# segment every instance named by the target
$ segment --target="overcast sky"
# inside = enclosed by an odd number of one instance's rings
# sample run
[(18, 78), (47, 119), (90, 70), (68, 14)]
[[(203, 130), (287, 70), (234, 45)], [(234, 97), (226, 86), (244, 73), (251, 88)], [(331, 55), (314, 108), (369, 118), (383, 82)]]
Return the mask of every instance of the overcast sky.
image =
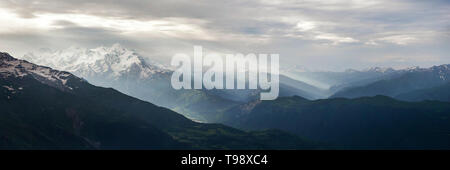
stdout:
[(279, 53), (282, 67), (295, 64), (318, 70), (343, 70), (347, 68), (361, 69), (376, 66), (393, 67), (426, 66), (450, 63), (450, 0), (297, 0), (193, 0), (189, 1), (159, 0), (0, 0), (0, 51), (5, 51), (17, 56), (40, 48), (63, 49), (72, 46), (91, 48), (103, 45), (109, 46), (117, 42), (128, 48), (135, 49), (144, 56), (167, 63), (175, 53), (183, 52), (191, 54), (193, 50), (193, 45), (200, 45), (209, 51), (225, 53)]

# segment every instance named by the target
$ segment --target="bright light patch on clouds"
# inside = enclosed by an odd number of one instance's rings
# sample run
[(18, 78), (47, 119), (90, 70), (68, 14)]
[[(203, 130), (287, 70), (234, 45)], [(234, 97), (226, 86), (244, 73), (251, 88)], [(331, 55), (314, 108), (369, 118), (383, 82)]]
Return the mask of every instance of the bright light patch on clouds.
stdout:
[(0, 9), (0, 23), (3, 23), (0, 28), (0, 32), (7, 33), (17, 31), (18, 27), (20, 31), (35, 30), (37, 29), (42, 30), (63, 29), (67, 25), (58, 25), (59, 22), (64, 21), (80, 27), (87, 27), (100, 28), (117, 31), (123, 34), (142, 34), (159, 36), (157, 35), (160, 34), (168, 35), (175, 38), (190, 39), (195, 39), (210, 40), (215, 39), (195, 24), (200, 24), (204, 23), (203, 21), (194, 19), (187, 19), (167, 18), (164, 20), (151, 20), (145, 21), (95, 16), (82, 14), (54, 14), (52, 13), (34, 14), (35, 17), (29, 18), (22, 18), (8, 11)]
[(298, 25), (296, 25), (299, 31), (308, 31), (314, 29), (316, 26), (314, 22), (308, 21), (301, 21), (296, 24)]
[(51, 20), (41, 19), (31, 18), (33, 19), (19, 17), (18, 15), (7, 10), (0, 8), (0, 33), (10, 33), (22, 31), (26, 31), (30, 30), (30, 31), (38, 29), (39, 30), (47, 30), (53, 28), (55, 27), (53, 25), (52, 27), (52, 22)]

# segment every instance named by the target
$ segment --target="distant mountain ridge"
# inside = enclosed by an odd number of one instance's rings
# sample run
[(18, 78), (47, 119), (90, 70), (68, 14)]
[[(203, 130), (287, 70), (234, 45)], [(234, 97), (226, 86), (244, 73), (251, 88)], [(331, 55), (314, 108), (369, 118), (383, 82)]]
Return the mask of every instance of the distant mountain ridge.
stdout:
[(366, 96), (384, 95), (386, 96), (395, 97), (398, 95), (416, 90), (425, 89), (440, 86), (450, 82), (450, 64), (435, 66), (428, 68), (415, 68), (411, 69), (401, 70), (401, 74), (397, 74), (396, 76), (392, 76), (375, 82), (360, 86), (356, 85), (339, 91), (330, 97), (343, 97), (352, 98)]

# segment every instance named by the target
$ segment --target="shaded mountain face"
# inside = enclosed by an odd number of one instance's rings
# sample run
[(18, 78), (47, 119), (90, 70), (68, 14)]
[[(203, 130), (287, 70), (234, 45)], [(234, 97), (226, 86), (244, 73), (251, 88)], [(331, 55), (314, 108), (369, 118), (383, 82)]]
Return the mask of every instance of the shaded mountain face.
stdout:
[(5, 53), (0, 53), (0, 105), (2, 109), (0, 116), (0, 148), (5, 149), (271, 149), (289, 149), (310, 148), (315, 146), (298, 137), (276, 130), (271, 130), (255, 132), (245, 132), (222, 125), (196, 123), (175, 112), (123, 94), (113, 89), (94, 86), (70, 73), (36, 65), (23, 60), (18, 60)]
[(419, 68), (407, 70), (402, 71), (405, 72), (398, 76), (391, 77), (391, 78), (378, 81), (362, 86), (358, 86), (345, 89), (338, 92), (331, 97), (340, 97), (353, 98), (365, 96), (385, 95), (386, 96), (394, 97), (401, 94), (417, 90), (430, 88), (440, 86), (450, 82), (450, 65), (442, 65), (440, 66), (436, 66), (429, 68)]
[(272, 101), (266, 101), (250, 103), (235, 108), (229, 111), (228, 120), (224, 123), (242, 128), (254, 130), (259, 129), (274, 128), (283, 130), (306, 137), (313, 140), (329, 144), (336, 148), (357, 149), (450, 149), (450, 118), (450, 104), (442, 102), (431, 102), (433, 101), (411, 103), (399, 101), (385, 96), (376, 96), (351, 99), (336, 98), (311, 101), (300, 97), (285, 97)]
[(415, 101), (432, 100), (439, 101), (450, 102), (450, 83), (448, 83), (443, 85), (430, 88), (415, 90), (397, 95), (395, 98), (400, 100), (411, 101)]

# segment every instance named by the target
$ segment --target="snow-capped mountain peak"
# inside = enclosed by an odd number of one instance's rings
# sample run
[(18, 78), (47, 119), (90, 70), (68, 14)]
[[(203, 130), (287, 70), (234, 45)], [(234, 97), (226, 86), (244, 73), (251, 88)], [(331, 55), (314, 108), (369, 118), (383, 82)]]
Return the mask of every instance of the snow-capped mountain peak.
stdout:
[(118, 44), (115, 44), (110, 47), (105, 47), (103, 46), (91, 49), (77, 47), (73, 47), (63, 50), (51, 50), (45, 49), (26, 54), (23, 58), (38, 64), (45, 65), (54, 68), (71, 72), (80, 77), (93, 77), (97, 76), (106, 77), (117, 79), (124, 76), (128, 77), (145, 78), (150, 78), (155, 74), (168, 72), (168, 70), (159, 65), (147, 63), (144, 58), (133, 50), (127, 49)]

